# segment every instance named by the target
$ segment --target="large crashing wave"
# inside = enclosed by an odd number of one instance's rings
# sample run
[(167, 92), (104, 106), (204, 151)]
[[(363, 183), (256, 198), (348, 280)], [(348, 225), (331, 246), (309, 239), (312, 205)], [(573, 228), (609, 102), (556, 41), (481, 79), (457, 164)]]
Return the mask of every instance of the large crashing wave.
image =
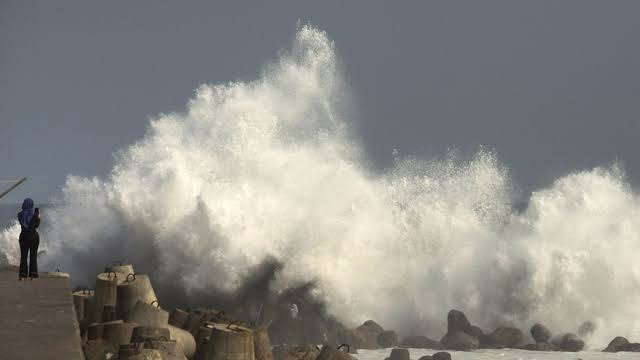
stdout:
[[(527, 329), (536, 320), (557, 331), (575, 330), (585, 319), (599, 324), (594, 343), (599, 345), (619, 334), (640, 338), (640, 203), (617, 166), (570, 174), (531, 196), (525, 212), (512, 211), (512, 191), (508, 172), (490, 151), (481, 150), (469, 161), (453, 156), (435, 160), (398, 159), (394, 168), (381, 175), (367, 170), (366, 161), (350, 129), (348, 96), (337, 63), (333, 44), (323, 32), (305, 25), (298, 30), (293, 46), (254, 81), (200, 86), (184, 113), (163, 114), (152, 120), (145, 137), (117, 155), (116, 165), (107, 179), (69, 176), (64, 189), (64, 205), (48, 212), (42, 237), (48, 245), (48, 260), (80, 278), (117, 259), (151, 266), (156, 282), (177, 282), (192, 290), (211, 289), (232, 293), (256, 266), (272, 258), (283, 264), (273, 285), (274, 292), (315, 279), (313, 295), (326, 303), (330, 313), (354, 323), (372, 317), (387, 327), (439, 337), (444, 329), (446, 312), (454, 307), (465, 311), (473, 322), (488, 328), (497, 324), (514, 323)], [(16, 235), (16, 227), (1, 234), (5, 240)]]

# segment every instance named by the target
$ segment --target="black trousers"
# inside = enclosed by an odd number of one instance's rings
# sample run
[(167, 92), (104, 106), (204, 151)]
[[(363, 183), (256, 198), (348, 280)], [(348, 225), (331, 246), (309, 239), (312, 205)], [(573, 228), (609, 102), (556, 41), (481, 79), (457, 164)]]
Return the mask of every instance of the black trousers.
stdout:
[[(20, 263), (19, 276), (22, 278), (30, 277), (37, 278), (38, 274), (37, 258), (39, 243), (39, 237), (25, 237), (19, 240), (20, 247), (21, 253), (21, 259)], [(28, 258), (29, 258), (29, 262), (27, 263)]]

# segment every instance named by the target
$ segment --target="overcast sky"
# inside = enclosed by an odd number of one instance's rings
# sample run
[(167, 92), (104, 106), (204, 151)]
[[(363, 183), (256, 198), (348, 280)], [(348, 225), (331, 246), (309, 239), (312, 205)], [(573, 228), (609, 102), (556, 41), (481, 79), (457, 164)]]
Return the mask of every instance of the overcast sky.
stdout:
[(0, 1), (0, 180), (28, 176), (30, 181), (1, 202), (18, 202), (27, 194), (42, 202), (57, 194), (68, 174), (103, 175), (112, 167), (113, 152), (133, 142), (143, 134), (149, 117), (161, 112), (181, 111), (198, 84), (255, 78), (262, 65), (275, 58), (278, 50), (290, 46), (299, 19), (321, 28), (335, 41), (356, 102), (361, 137), (371, 160), (380, 169), (390, 164), (394, 147), (403, 154), (431, 158), (454, 146), (469, 154), (483, 144), (495, 149), (525, 193), (549, 184), (555, 177), (577, 170), (622, 160), (633, 185), (640, 184), (640, 158), (637, 153), (640, 133), (640, 1), (280, 1), (230, 2), (138, 1)]

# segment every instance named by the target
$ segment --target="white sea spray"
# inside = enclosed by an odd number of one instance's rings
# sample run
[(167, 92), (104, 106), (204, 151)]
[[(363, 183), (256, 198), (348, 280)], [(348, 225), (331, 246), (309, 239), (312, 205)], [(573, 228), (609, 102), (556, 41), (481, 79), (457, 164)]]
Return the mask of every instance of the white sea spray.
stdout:
[[(473, 322), (487, 329), (510, 322), (526, 330), (536, 321), (547, 325), (554, 331), (575, 331), (582, 321), (593, 320), (599, 327), (589, 340), (591, 346), (601, 346), (618, 334), (640, 339), (640, 204), (618, 165), (579, 171), (557, 179), (553, 184), (532, 194), (524, 212), (512, 210), (512, 186), (509, 173), (492, 150), (481, 149), (470, 160), (452, 153), (442, 159), (426, 160), (398, 158), (394, 167), (382, 173), (370, 171), (350, 118), (350, 102), (333, 44), (324, 33), (310, 26), (301, 26), (292, 45), (254, 81), (200, 86), (184, 112), (161, 114), (151, 120), (146, 134), (139, 141), (120, 152), (110, 175), (104, 178), (68, 177), (59, 206), (49, 211), (49, 222), (41, 232), (48, 245), (47, 263), (59, 265), (76, 277), (117, 258), (133, 262), (152, 261), (159, 272), (158, 280), (176, 278), (191, 288), (210, 288), (232, 293), (255, 266), (272, 257), (283, 264), (273, 288), (277, 291), (311, 279), (317, 281), (313, 294), (327, 304), (329, 312), (354, 324), (373, 317), (386, 327), (438, 337), (443, 333), (447, 311), (453, 307), (464, 311)], [(15, 226), (0, 233), (1, 253), (15, 263)]]

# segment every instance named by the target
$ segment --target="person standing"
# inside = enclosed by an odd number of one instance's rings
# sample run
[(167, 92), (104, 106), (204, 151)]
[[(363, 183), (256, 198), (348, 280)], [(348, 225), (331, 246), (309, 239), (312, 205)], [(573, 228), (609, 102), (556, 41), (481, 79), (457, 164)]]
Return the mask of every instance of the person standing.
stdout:
[(18, 213), (18, 217), (21, 227), (21, 232), (19, 238), (21, 257), (19, 272), (19, 280), (33, 279), (38, 277), (37, 259), (39, 243), (39, 236), (37, 229), (40, 224), (40, 216), (39, 209), (34, 207), (34, 201), (27, 197), (23, 202), (22, 207), (22, 211)]

